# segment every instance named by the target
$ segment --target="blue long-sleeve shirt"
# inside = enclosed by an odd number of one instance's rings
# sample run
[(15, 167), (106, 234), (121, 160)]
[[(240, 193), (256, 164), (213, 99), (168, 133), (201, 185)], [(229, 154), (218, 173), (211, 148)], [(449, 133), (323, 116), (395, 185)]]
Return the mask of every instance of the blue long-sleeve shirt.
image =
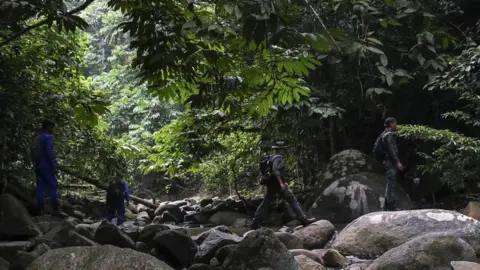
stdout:
[(36, 141), (39, 153), (39, 160), (36, 161), (36, 166), (37, 168), (48, 169), (55, 171), (57, 170), (57, 164), (54, 153), (54, 149), (53, 136), (47, 133), (43, 133), (37, 137), (37, 141)]
[(125, 180), (122, 180), (122, 188), (125, 195), (125, 200), (128, 201), (130, 200), (129, 190), (128, 185)]
[(129, 190), (128, 185), (125, 180), (121, 180), (121, 182), (115, 182), (110, 184), (107, 190), (106, 198), (107, 202), (107, 204), (110, 203), (116, 204), (119, 203), (119, 200), (124, 200), (129, 201), (130, 199)]

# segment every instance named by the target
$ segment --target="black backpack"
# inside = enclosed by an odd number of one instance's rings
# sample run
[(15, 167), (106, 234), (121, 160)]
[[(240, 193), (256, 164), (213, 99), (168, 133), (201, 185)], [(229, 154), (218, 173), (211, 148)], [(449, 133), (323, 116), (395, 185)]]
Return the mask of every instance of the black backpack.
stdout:
[(262, 185), (266, 185), (272, 178), (272, 173), (273, 161), (277, 158), (282, 156), (278, 155), (268, 155), (270, 156), (265, 156), (259, 164), (261, 174), (260, 183)]
[(380, 135), (375, 142), (373, 148), (372, 155), (374, 159), (380, 162), (382, 162), (385, 160), (387, 152), (385, 145), (384, 138), (387, 135), (391, 133), (392, 132), (385, 132)]
[(114, 199), (118, 199), (123, 197), (123, 186), (122, 181), (115, 181), (115, 182), (109, 185), (107, 192), (108, 193), (110, 198)]

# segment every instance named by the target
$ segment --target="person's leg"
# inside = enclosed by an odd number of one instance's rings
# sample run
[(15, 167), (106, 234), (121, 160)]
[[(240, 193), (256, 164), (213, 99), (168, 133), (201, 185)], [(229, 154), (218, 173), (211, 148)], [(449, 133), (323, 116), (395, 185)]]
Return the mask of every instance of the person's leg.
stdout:
[(119, 202), (119, 203), (116, 209), (117, 209), (117, 215), (118, 213), (117, 220), (117, 226), (122, 224), (125, 220), (125, 204), (122, 200), (122, 202)]
[(267, 186), (267, 190), (265, 194), (262, 202), (258, 208), (257, 209), (254, 216), (251, 228), (254, 229), (260, 228), (264, 220), (268, 215), (268, 211), (271, 204), (275, 199), (276, 197), (276, 190), (272, 187)]
[(281, 194), (283, 198), (286, 202), (290, 204), (297, 217), (301, 222), (304, 226), (308, 226), (310, 224), (315, 220), (313, 219), (308, 219), (302, 210), (300, 205), (297, 199), (289, 187), (287, 186), (283, 192), (281, 192)]
[(43, 215), (44, 213), (44, 192), (45, 186), (43, 176), (40, 170), (38, 168), (36, 171), (35, 169), (36, 179), (36, 198), (37, 202), (38, 212), (39, 215)]
[(387, 161), (383, 163), (386, 171), (386, 182), (385, 197), (385, 201), (384, 210), (387, 211), (395, 210), (396, 209), (395, 204), (395, 190), (396, 184), (397, 170), (393, 164), (393, 163)]
[(60, 217), (67, 217), (69, 216), (65, 213), (63, 211), (60, 204), (58, 192), (58, 181), (56, 176), (50, 171), (45, 178), (47, 183), (48, 183), (49, 196), (51, 200), (52, 207), (54, 211), (53, 214)]

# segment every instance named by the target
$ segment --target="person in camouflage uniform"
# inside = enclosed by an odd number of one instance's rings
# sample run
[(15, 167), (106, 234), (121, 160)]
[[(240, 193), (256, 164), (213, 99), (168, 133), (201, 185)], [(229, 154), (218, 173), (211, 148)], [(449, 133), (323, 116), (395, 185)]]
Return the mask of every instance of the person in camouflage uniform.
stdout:
[(398, 170), (403, 170), (403, 166), (399, 159), (398, 154), (398, 150), (395, 137), (395, 132), (397, 129), (397, 123), (395, 118), (390, 117), (385, 119), (384, 126), (385, 124), (385, 129), (380, 136), (380, 138), (383, 143), (383, 148), (385, 152), (384, 159), (382, 163), (385, 169), (386, 173), (386, 179), (387, 181), (385, 193), (385, 198), (384, 211), (392, 211), (396, 210), (395, 201), (395, 186), (396, 186)]
[(271, 178), (266, 184), (267, 189), (262, 202), (255, 213), (251, 229), (257, 229), (261, 227), (263, 221), (268, 215), (268, 208), (276, 199), (278, 193), (286, 202), (290, 204), (297, 217), (301, 222), (303, 226), (307, 226), (312, 223), (315, 219), (310, 219), (305, 216), (297, 199), (286, 182), (285, 177), (285, 163), (284, 158), (287, 154), (286, 148), (287, 148), (285, 141), (275, 141), (272, 146), (272, 149), (275, 149), (275, 154), (271, 156), (272, 170)]

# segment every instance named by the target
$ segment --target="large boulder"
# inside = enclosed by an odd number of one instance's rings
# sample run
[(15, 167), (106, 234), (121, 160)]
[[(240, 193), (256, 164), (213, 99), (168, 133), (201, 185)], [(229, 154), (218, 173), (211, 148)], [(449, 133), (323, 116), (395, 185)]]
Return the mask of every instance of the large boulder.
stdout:
[[(239, 243), (243, 239), (235, 234), (223, 232), (214, 228), (209, 230), (206, 238), (200, 244), (198, 238), (196, 240), (199, 244), (198, 251), (195, 257), (194, 261), (200, 263), (209, 263), (214, 256), (218, 249), (222, 247), (227, 245)], [(223, 228), (222, 226), (218, 226), (219, 228)]]
[(99, 227), (95, 230), (94, 238), (95, 242), (103, 245), (108, 244), (113, 245), (124, 248), (128, 248), (135, 249), (135, 244), (133, 240), (129, 236), (123, 232), (115, 225), (109, 221), (103, 220)]
[(475, 201), (470, 201), (465, 209), (465, 215), (466, 215), (480, 221), (480, 202)]
[(352, 255), (361, 258), (374, 258), (383, 254), (389, 250), (405, 243), (413, 238), (429, 233), (440, 232), (459, 237), (468, 242), (479, 255), (480, 253), (480, 222), (464, 215), (453, 211), (434, 209), (426, 209), (422, 210), (418, 210), (387, 212), (381, 212), (371, 213), (360, 217), (349, 224), (338, 234), (332, 244), (332, 247), (345, 255)]
[(462, 261), (452, 261), (451, 264), (453, 270), (476, 270), (480, 269), (480, 264), (474, 262)]
[(20, 251), (25, 251), (29, 249), (31, 247), (32, 243), (28, 241), (13, 241), (11, 242), (0, 242), (0, 258), (4, 259), (11, 264), (17, 260), (17, 253)]
[(307, 249), (314, 249), (323, 248), (325, 244), (329, 241), (335, 232), (335, 228), (332, 223), (326, 220), (320, 220), (313, 223), (308, 226), (295, 231), (293, 235), (298, 237), (303, 242), (303, 246)]
[(29, 265), (26, 270), (69, 270), (73, 269), (80, 270), (86, 270), (90, 269), (101, 270), (118, 270), (131, 269), (154, 270), (174, 270), (170, 266), (150, 255), (142, 253), (129, 249), (124, 249), (109, 245), (89, 247), (71, 247), (52, 250), (47, 252), (38, 258)]
[(319, 263), (304, 255), (298, 255), (294, 257), (297, 263), (298, 263), (302, 270), (321, 270), (326, 269), (323, 265)]
[(304, 245), (303, 246), (303, 241), (299, 237), (289, 233), (285, 232), (277, 232), (275, 233), (277, 237), (289, 250), (294, 249), (303, 249)]
[(181, 229), (172, 229), (169, 230), (158, 232), (154, 238), (154, 242), (158, 253), (163, 255), (169, 258), (170, 265), (181, 267), (186, 267), (190, 266), (194, 258), (197, 251), (197, 244), (187, 235), (185, 230)]
[(417, 237), (403, 244), (388, 251), (373, 262), (366, 270), (403, 270), (407, 264), (412, 269), (424, 269), (451, 270), (450, 261), (462, 260), (469, 261), (476, 260), (476, 254), (470, 245), (459, 237), (448, 235), (442, 235), (442, 233), (433, 233)]
[(209, 219), (209, 223), (211, 223), (217, 225), (222, 225), (231, 226), (239, 219), (243, 219), (247, 218), (246, 214), (241, 213), (232, 211), (221, 211), (213, 214)]
[[(386, 182), (385, 175), (371, 172), (360, 172), (362, 173), (351, 174), (337, 179), (328, 186), (316, 200), (308, 212), (315, 217), (329, 220), (333, 222), (350, 222), (359, 217), (365, 214), (372, 212), (382, 211), (385, 200), (384, 195)], [(394, 192), (397, 200), (397, 207), (405, 210), (412, 209), (412, 204), (408, 196), (401, 186), (397, 185)]]
[(11, 195), (7, 194), (0, 194), (0, 240), (19, 240), (37, 236), (42, 234), (41, 230), (33, 221), (27, 210), (21, 202)]
[(226, 259), (222, 266), (222, 269), (227, 270), (234, 270), (255, 269), (266, 268), (288, 270), (300, 270), (299, 266), (292, 255), (278, 238), (277, 238), (272, 230), (265, 228), (261, 228), (250, 233), (242, 240), (238, 246)]
[(365, 154), (358, 150), (353, 149), (349, 149), (340, 152), (331, 157), (323, 173), (321, 187), (325, 188), (325, 187), (330, 185), (335, 180), (348, 175), (363, 172), (383, 173), (383, 168), (381, 164)]

